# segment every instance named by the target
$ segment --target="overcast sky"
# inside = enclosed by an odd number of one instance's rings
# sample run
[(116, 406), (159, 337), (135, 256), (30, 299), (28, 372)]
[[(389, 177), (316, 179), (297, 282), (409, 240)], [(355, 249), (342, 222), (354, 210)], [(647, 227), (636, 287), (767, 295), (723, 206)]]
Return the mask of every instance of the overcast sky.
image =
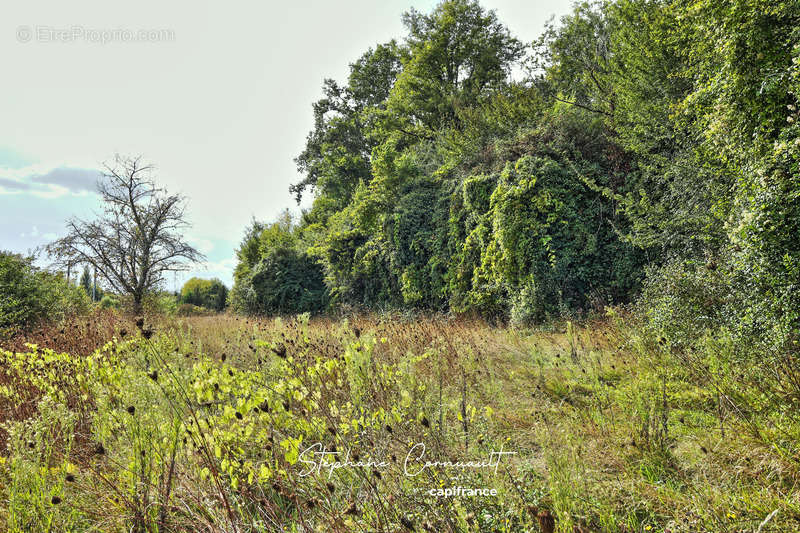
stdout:
[[(250, 219), (273, 220), (284, 207), (296, 207), (287, 187), (299, 178), (292, 159), (300, 152), (312, 123), (311, 103), (319, 97), (323, 78), (346, 79), (349, 64), (374, 44), (405, 36), (400, 15), (411, 7), (428, 12), (437, 2), (428, 0), (322, 0), (209, 2), (197, 1), (29, 1), (4, 3), (0, 10), (0, 49), (5, 75), (0, 91), (0, 249), (26, 252), (59, 236), (69, 215), (88, 217), (98, 207), (93, 185), (103, 161), (112, 161), (115, 153), (141, 155), (156, 166), (158, 179), (168, 189), (189, 196), (190, 240), (209, 257), (208, 264), (188, 275), (219, 277), (230, 285), (236, 248)], [(515, 36), (528, 43), (537, 37), (550, 15), (562, 16), (570, 9), (571, 1), (485, 0), (482, 5), (494, 10)], [(186, 276), (168, 280), (168, 289), (181, 282)]]

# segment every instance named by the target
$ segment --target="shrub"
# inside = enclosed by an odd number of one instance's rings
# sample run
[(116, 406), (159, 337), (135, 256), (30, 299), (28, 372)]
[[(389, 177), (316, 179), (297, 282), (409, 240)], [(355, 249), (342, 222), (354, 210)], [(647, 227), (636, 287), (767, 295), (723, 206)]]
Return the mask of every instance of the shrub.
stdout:
[(120, 305), (120, 301), (118, 297), (114, 295), (104, 294), (102, 298), (99, 303), (100, 307), (103, 309), (119, 309)]
[(68, 315), (87, 311), (89, 306), (88, 298), (82, 289), (70, 284), (60, 275), (38, 269), (33, 263), (34, 258), (7, 252), (0, 252), (0, 331), (16, 328), (26, 329), (45, 319), (58, 320)]
[(181, 304), (190, 304), (194, 306), (204, 307), (211, 310), (218, 311), (222, 311), (226, 305), (228, 294), (228, 288), (218, 279), (204, 279), (193, 277), (185, 283), (181, 290), (180, 297)]
[(255, 314), (292, 314), (304, 312), (320, 312), (327, 306), (327, 293), (321, 266), (310, 256), (291, 249), (278, 249), (267, 254), (237, 286), (232, 296), (234, 308), (240, 311)]

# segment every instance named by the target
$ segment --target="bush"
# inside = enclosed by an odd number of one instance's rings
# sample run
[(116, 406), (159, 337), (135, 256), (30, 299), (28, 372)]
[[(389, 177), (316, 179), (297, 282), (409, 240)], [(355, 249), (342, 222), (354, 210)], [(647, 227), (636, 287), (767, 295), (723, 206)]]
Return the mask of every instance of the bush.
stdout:
[(724, 310), (730, 303), (732, 291), (728, 278), (716, 264), (705, 264), (690, 260), (678, 260), (667, 263), (661, 268), (650, 268), (640, 302), (643, 313), (647, 316), (649, 326), (654, 334), (668, 339), (672, 345), (685, 346), (699, 339), (704, 334), (716, 329), (723, 324)]
[(327, 304), (327, 290), (325, 285), (321, 266), (310, 256), (291, 249), (278, 249), (270, 253), (259, 262), (245, 278), (240, 280), (234, 290), (232, 297), (234, 308), (238, 311), (254, 314), (296, 314), (306, 312), (316, 313), (324, 310)]
[(88, 298), (82, 289), (68, 283), (61, 275), (41, 270), (33, 265), (34, 258), (3, 251), (0, 255), (0, 331), (18, 328), (26, 329), (43, 320), (59, 320), (69, 315), (86, 312), (90, 303)]
[(120, 301), (118, 297), (114, 295), (104, 294), (102, 298), (99, 303), (100, 308), (105, 309), (119, 309), (120, 305)]
[(222, 311), (226, 306), (228, 294), (228, 288), (218, 279), (204, 279), (193, 277), (185, 283), (181, 290), (180, 301), (183, 304), (189, 304), (205, 308), (216, 311)]

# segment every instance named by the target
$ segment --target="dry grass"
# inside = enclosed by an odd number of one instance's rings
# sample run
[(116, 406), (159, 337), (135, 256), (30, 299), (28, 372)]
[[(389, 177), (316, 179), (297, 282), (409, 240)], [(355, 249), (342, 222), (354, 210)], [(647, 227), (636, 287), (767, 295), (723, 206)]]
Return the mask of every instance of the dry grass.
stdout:
[[(546, 330), (512, 330), (474, 321), (430, 317), (412, 320), (397, 316), (356, 316), (345, 319), (317, 318), (307, 326), (293, 319), (280, 321), (222, 315), (210, 317), (148, 318), (143, 328), (157, 331), (150, 343), (176, 372), (213, 362), (218, 372), (276, 380), (277, 356), (291, 361), (298, 380), (313, 384), (307, 371), (316, 361), (341, 360), (357, 346), (373, 341), (365, 402), (371, 412), (389, 410), (399, 402), (397, 385), (380, 381), (382, 365), (401, 365), (413, 356), (429, 353), (409, 368), (417, 382), (426, 385), (416, 413), (410, 411), (388, 436), (382, 425), (365, 433), (373, 444), (399, 450), (402, 439), (427, 440), (444, 457), (473, 459), (501, 444), (516, 453), (495, 476), (473, 476), (471, 480), (499, 488), (499, 497), (435, 499), (419, 496), (402, 476), (386, 476), (368, 483), (359, 477), (360, 493), (344, 488), (355, 480), (334, 480), (335, 493), (288, 474), (265, 486), (253, 481), (219, 490), (240, 508), (236, 518), (225, 518), (224, 503), (194, 469), (205, 450), (197, 446), (177, 455), (172, 491), (158, 501), (170, 517), (167, 529), (222, 531), (281, 530), (291, 522), (337, 531), (360, 530), (401, 531), (409, 529), (447, 531), (538, 531), (541, 513), (552, 513), (557, 531), (754, 531), (773, 510), (779, 510), (760, 531), (797, 531), (800, 527), (797, 460), (777, 454), (764, 440), (756, 440), (736, 416), (721, 417), (712, 391), (675, 360), (663, 360), (649, 342), (622, 322), (598, 321), (580, 326), (560, 324)], [(89, 353), (126, 329), (129, 337), (142, 335), (132, 322), (105, 315), (56, 328), (44, 328), (29, 338), (42, 345), (79, 354)], [(114, 471), (115, 465), (107, 462), (99, 466), (93, 452), (97, 444), (89, 427), (78, 425), (80, 433), (68, 455), (81, 470)], [(106, 522), (110, 530), (146, 523), (132, 499), (116, 520), (101, 510), (84, 513), (89, 523)], [(22, 420), (36, 415), (37, 390), (18, 390), (28, 401), (0, 411), (5, 420)], [(320, 384), (323, 403), (357, 396), (353, 385)], [(114, 498), (101, 485), (92, 488), (93, 498)], [(488, 406), (494, 413), (487, 417), (463, 417), (472, 409), (481, 414)], [(6, 373), (4, 385), (23, 388)], [(251, 456), (223, 448), (241, 461)], [(302, 401), (288, 406), (301, 412)], [(11, 347), (20, 352), (20, 338)]]

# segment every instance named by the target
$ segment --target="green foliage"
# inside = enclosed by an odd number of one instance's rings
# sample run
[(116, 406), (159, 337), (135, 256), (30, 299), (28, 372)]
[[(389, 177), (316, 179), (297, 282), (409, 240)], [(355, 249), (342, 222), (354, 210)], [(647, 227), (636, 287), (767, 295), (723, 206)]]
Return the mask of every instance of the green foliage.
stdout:
[(99, 306), (103, 309), (119, 309), (121, 304), (120, 300), (117, 296), (108, 294), (104, 294), (102, 298), (99, 303)]
[(227, 287), (218, 279), (204, 279), (193, 277), (184, 284), (181, 290), (180, 299), (180, 303), (203, 307), (215, 311), (222, 311), (225, 307), (227, 303), (228, 291)]
[(99, 287), (95, 283), (92, 278), (89, 267), (85, 266), (79, 280), (79, 286), (86, 292), (87, 296), (95, 302), (99, 302), (105, 297), (105, 292)]
[(458, 109), (476, 106), (493, 91), (504, 86), (511, 66), (523, 53), (523, 45), (510, 35), (506, 27), (499, 22), (494, 12), (487, 11), (475, 0), (452, 0), (439, 3), (429, 15), (412, 10), (404, 15), (403, 21), (408, 31), (407, 43), (408, 49), (403, 61), (403, 68), (387, 100), (387, 107), (394, 127), (418, 138), (429, 138), (443, 127), (458, 126)]
[(43, 320), (57, 321), (66, 316), (88, 311), (89, 301), (83, 289), (69, 284), (61, 275), (38, 269), (33, 263), (34, 259), (3, 251), (0, 251), (0, 333), (17, 327), (28, 328)]
[(560, 314), (565, 310), (582, 308), (591, 302), (595, 304), (616, 300), (628, 293), (636, 283), (637, 255), (634, 249), (620, 242), (607, 218), (610, 208), (599, 194), (587, 187), (580, 179), (582, 175), (596, 173), (597, 169), (586, 165), (580, 170), (574, 162), (563, 164), (550, 158), (524, 156), (513, 165), (509, 163), (501, 174), (490, 200), (490, 206), (485, 224), (476, 228), (476, 241), (484, 234), (489, 239), (482, 251), (479, 265), (473, 271), (474, 282), (468, 300), (479, 302), (496, 296), (479, 294), (484, 286), (510, 296), (510, 311), (513, 322), (525, 323)]
[[(527, 51), (492, 13), (471, 0), (445, 0), (428, 13), (405, 13), (406, 38), (370, 49), (352, 64), (346, 84), (325, 80), (322, 99), (314, 105), (315, 125), (296, 164), (305, 177), (291, 189), (298, 196), (310, 189), (316, 198), (296, 228), (273, 226), (273, 245), (258, 240), (265, 227), (254, 225), (240, 251), (239, 279), (245, 279), (270, 249), (290, 249), (320, 264), (332, 306), (445, 310), (529, 323), (636, 300), (647, 267), (647, 282), (643, 302), (656, 329), (673, 332), (720, 327), (774, 355), (793, 350), (800, 333), (800, 314), (794, 306), (800, 285), (798, 153), (798, 23), (800, 16), (796, 3), (697, 0), (582, 2), (561, 20), (551, 23)], [(511, 81), (509, 71), (527, 67), (527, 79)], [(711, 283), (713, 296), (701, 294), (704, 283)]]
[(266, 225), (255, 222), (248, 231), (237, 253), (239, 260), (234, 276), (234, 285), (230, 297), (233, 308), (240, 312), (255, 314), (279, 314), (322, 311), (327, 305), (327, 289), (324, 282), (322, 268), (314, 258), (304, 252), (298, 251), (299, 237), (290, 214), (286, 211), (276, 222)]
[(292, 249), (278, 249), (267, 252), (253, 269), (250, 275), (243, 283), (237, 304), (242, 311), (253, 314), (289, 314), (301, 312), (319, 312), (325, 309), (327, 301), (322, 269), (313, 258)]
[[(179, 293), (173, 293), (165, 291), (149, 293), (142, 299), (142, 311), (148, 313), (168, 315), (174, 315), (177, 311), (179, 304), (180, 297)], [(128, 311), (134, 311), (135, 307), (134, 303), (130, 297), (123, 300)]]

